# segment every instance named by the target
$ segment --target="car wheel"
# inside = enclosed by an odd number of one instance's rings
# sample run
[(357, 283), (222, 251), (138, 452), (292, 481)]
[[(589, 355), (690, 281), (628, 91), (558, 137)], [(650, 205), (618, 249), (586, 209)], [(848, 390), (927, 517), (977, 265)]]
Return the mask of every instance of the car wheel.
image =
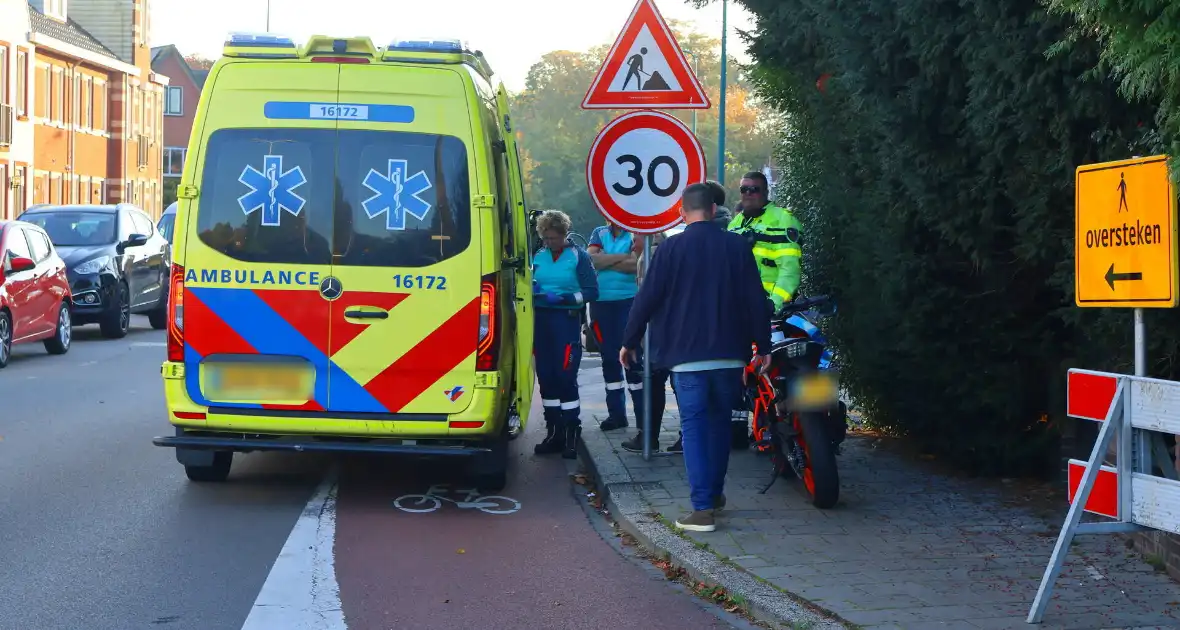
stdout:
[(156, 307), (148, 313), (149, 322), (153, 329), (160, 330), (167, 328), (168, 322), (168, 307), (170, 290), (170, 286), (167, 280), (169, 279), (166, 274), (160, 283), (163, 288), (162, 295)]
[(233, 451), (218, 451), (213, 454), (213, 461), (210, 465), (204, 466), (185, 465), (186, 476), (192, 481), (199, 482), (212, 482), (217, 483), (226, 481), (232, 466)]
[(0, 369), (7, 366), (11, 355), (12, 339), (13, 339), (12, 322), (10, 315), (6, 312), (0, 312)]
[(45, 349), (51, 354), (58, 355), (65, 354), (69, 350), (72, 340), (72, 325), (70, 311), (67, 304), (62, 303), (59, 308), (57, 328), (53, 337), (44, 341)]
[(100, 324), (100, 329), (103, 336), (112, 339), (117, 339), (126, 336), (129, 330), (130, 322), (130, 299), (129, 290), (125, 283), (120, 283), (117, 290), (116, 301), (118, 306), (105, 313)]
[(149, 322), (153, 329), (158, 330), (162, 330), (166, 328), (168, 324), (167, 313), (167, 302), (165, 298), (164, 304), (161, 306), (156, 308), (148, 313)]

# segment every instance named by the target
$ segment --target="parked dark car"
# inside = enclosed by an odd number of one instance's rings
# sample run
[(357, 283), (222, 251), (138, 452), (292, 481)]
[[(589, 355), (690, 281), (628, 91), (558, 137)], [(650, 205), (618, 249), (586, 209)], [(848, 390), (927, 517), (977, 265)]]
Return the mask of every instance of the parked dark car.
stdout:
[(172, 202), (165, 210), (157, 224), (157, 229), (168, 241), (171, 246), (174, 240), (174, 235), (175, 221), (177, 213), (177, 202)]
[(64, 354), (69, 350), (72, 334), (70, 311), (70, 289), (67, 278), (66, 265), (52, 246), (46, 233), (39, 228), (24, 222), (0, 220), (0, 369), (8, 365), (13, 344), (42, 341), (49, 354)]
[(131, 204), (110, 205), (50, 205), (28, 210), (19, 219), (45, 229), (65, 263), (72, 292), (72, 318), (75, 325), (98, 323), (105, 338), (120, 338), (128, 333), (131, 314), (147, 314), (153, 328), (162, 329), (167, 325), (168, 282), (171, 260), (169, 242), (158, 231), (150, 217)]

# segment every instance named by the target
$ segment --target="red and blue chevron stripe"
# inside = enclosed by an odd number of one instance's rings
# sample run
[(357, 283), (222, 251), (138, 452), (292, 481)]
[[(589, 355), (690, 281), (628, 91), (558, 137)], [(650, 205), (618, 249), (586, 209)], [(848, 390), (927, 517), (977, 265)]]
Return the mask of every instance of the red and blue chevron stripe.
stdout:
[[(316, 368), (316, 383), (313, 399), (299, 406), (232, 403), (233, 407), (316, 411), (327, 410), (363, 413), (397, 413), (474, 353), (478, 336), (479, 299), (472, 300), (401, 357), (389, 357), (389, 365), (363, 385), (330, 358), (368, 328), (345, 320), (343, 313), (349, 307), (362, 304), (394, 311), (409, 295), (402, 293), (347, 292), (333, 303), (325, 300), (314, 290), (261, 290), (230, 288), (186, 287), (184, 319), (185, 341), (186, 387), (193, 401), (204, 406), (217, 406), (202, 395), (199, 380), (199, 363), (212, 354), (268, 354), (303, 357)], [(429, 314), (405, 314), (418, 323)]]

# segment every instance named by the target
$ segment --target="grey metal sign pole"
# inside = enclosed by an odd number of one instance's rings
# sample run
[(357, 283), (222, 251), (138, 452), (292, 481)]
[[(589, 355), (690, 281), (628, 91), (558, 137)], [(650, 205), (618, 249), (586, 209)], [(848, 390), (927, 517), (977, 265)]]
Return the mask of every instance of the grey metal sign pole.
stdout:
[[(649, 462), (652, 456), (651, 441), (653, 439), (652, 430), (652, 389), (650, 350), (650, 323), (645, 329), (643, 345), (643, 372), (642, 376), (643, 388), (643, 421), (641, 430), (643, 438), (643, 459)], [(643, 273), (644, 279), (650, 264), (652, 253), (652, 237), (649, 233), (644, 236), (643, 257)]]

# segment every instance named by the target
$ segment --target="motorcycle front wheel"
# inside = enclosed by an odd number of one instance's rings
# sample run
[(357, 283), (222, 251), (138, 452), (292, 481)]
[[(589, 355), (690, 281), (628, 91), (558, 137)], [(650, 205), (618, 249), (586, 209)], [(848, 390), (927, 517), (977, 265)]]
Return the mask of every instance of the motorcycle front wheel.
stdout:
[(803, 487), (813, 505), (821, 509), (829, 509), (835, 506), (839, 497), (839, 477), (835, 449), (829, 437), (829, 429), (826, 414), (810, 413), (793, 413), (793, 419), (795, 434), (794, 439), (803, 453), (802, 471), (796, 471), (801, 479)]

